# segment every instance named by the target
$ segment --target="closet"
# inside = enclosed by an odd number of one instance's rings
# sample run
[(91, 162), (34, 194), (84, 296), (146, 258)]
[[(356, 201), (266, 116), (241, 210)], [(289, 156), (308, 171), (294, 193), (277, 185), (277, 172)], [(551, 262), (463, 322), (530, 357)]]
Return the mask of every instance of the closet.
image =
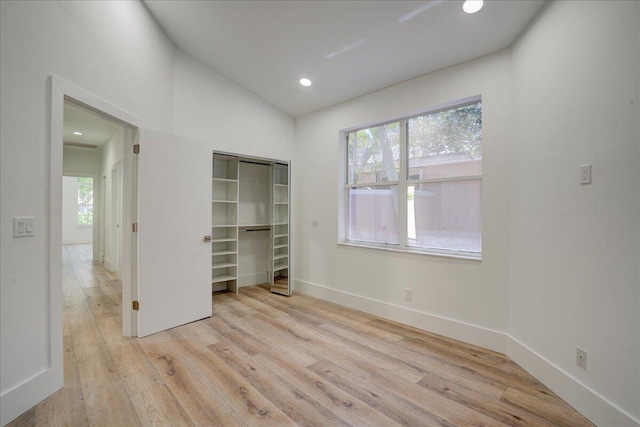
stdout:
[(239, 287), (265, 283), (269, 285), (272, 292), (284, 295), (291, 295), (290, 276), (290, 168), (288, 162), (266, 159), (239, 156), (227, 153), (213, 152), (212, 209), (212, 232), (211, 236), (212, 258), (212, 292), (228, 290), (237, 293)]

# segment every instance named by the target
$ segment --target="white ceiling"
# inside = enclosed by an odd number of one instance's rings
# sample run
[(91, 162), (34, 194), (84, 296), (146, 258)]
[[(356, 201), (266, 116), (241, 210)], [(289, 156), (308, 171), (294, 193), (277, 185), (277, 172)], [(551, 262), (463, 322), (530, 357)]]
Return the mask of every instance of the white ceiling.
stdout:
[[(121, 127), (121, 126), (98, 115), (83, 108), (78, 107), (65, 102), (64, 106), (63, 125), (63, 140), (65, 144), (77, 144), (101, 146), (108, 142), (111, 138)], [(81, 136), (72, 134), (74, 132), (82, 132)]]
[[(146, 5), (176, 46), (218, 72), (294, 117), (298, 117), (437, 70), (483, 56), (510, 46), (544, 5), (544, 0), (486, 0), (482, 11), (472, 15), (462, 12), (462, 0), (403, 1), (336, 1), (288, 0), (236, 1), (144, 0)], [(313, 80), (313, 86), (304, 89), (297, 81), (304, 76)]]

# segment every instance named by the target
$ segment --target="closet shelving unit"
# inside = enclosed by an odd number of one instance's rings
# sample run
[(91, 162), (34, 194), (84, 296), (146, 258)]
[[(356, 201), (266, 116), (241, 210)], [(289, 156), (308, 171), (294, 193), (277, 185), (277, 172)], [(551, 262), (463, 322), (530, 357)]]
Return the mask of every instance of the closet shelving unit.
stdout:
[(238, 204), (239, 186), (238, 176), (239, 166), (237, 157), (213, 153), (212, 208), (212, 291), (226, 290), (237, 293), (238, 265)]
[(267, 282), (272, 292), (284, 295), (290, 295), (291, 291), (289, 280), (291, 274), (290, 231), (290, 165), (286, 162), (268, 159), (239, 156), (229, 153), (213, 152), (212, 215), (212, 291), (228, 291), (237, 293), (240, 285), (245, 286)]

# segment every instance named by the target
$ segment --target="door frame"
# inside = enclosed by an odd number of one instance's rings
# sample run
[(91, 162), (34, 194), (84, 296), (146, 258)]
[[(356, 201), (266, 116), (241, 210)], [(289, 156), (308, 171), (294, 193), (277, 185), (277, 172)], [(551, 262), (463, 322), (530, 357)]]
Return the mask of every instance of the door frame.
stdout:
[(112, 243), (111, 252), (112, 257), (110, 269), (117, 274), (120, 279), (122, 279), (121, 266), (122, 241), (124, 218), (123, 194), (124, 186), (123, 161), (121, 160), (114, 164), (111, 170), (111, 243)]
[[(50, 75), (51, 98), (49, 186), (49, 273), (49, 322), (50, 366), (57, 383), (61, 388), (63, 384), (62, 309), (63, 305), (62, 290), (62, 234), (61, 230), (62, 212), (63, 140), (64, 102), (68, 101), (117, 122), (124, 127), (123, 166), (123, 205), (122, 220), (123, 224), (132, 224), (137, 216), (137, 160), (133, 152), (133, 146), (137, 141), (138, 130), (144, 124), (138, 117), (54, 75)], [(137, 236), (131, 232), (129, 227), (122, 227), (123, 233), (122, 238), (121, 259), (127, 260), (121, 264), (121, 274), (123, 286), (123, 336), (135, 336), (134, 324), (134, 312), (131, 305), (137, 284)]]

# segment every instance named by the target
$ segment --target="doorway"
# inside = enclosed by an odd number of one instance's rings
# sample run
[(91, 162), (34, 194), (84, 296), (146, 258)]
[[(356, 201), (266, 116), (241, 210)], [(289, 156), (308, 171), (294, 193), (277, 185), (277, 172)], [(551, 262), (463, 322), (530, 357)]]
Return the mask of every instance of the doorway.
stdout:
[[(126, 336), (134, 335), (134, 315), (131, 309), (132, 291), (135, 287), (137, 264), (136, 236), (122, 224), (133, 223), (137, 215), (137, 161), (133, 151), (141, 121), (125, 111), (55, 76), (51, 76), (51, 152), (50, 175), (50, 270), (51, 290), (50, 333), (52, 369), (62, 373), (62, 272), (60, 267), (62, 258), (62, 238), (60, 229), (62, 205), (62, 176), (70, 169), (80, 172), (95, 174), (94, 185), (94, 207), (93, 262), (105, 262), (110, 258), (122, 281), (122, 333)], [(66, 129), (69, 111), (83, 115), (85, 120), (101, 124), (108, 129), (92, 135), (86, 134), (80, 129)], [(71, 157), (65, 156), (65, 151), (74, 152)], [(116, 186), (111, 184), (115, 176)]]

